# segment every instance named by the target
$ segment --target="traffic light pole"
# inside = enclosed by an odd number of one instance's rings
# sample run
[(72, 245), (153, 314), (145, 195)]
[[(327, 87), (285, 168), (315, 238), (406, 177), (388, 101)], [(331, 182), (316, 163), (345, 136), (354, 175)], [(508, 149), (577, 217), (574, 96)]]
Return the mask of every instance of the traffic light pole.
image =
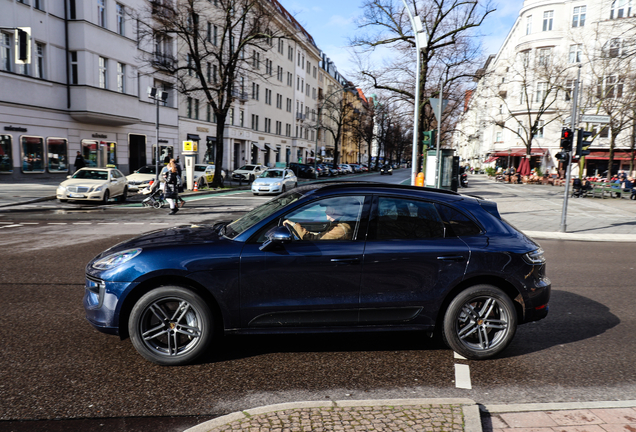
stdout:
[[(562, 216), (560, 228), (560, 232), (567, 232), (567, 210), (571, 178), (572, 147), (567, 151), (566, 180), (562, 212)], [(577, 78), (575, 82), (574, 87), (570, 129), (575, 132), (577, 110), (578, 96), (578, 91), (580, 80), (581, 67), (579, 64)]]

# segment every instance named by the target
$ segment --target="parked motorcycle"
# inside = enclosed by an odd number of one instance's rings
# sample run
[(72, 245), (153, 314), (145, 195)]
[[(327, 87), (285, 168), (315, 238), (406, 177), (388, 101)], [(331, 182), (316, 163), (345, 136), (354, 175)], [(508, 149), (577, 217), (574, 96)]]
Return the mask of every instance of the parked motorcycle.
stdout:
[(464, 188), (467, 188), (468, 186), (468, 176), (466, 171), (467, 171), (465, 167), (460, 167), (460, 176), (459, 174), (460, 180), (460, 186)]

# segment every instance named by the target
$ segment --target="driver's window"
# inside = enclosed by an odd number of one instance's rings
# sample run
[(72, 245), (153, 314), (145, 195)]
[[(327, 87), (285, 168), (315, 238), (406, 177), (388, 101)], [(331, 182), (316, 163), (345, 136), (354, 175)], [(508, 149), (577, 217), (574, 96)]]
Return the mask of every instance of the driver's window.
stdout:
[(282, 223), (290, 229), (296, 240), (313, 241), (343, 241), (356, 239), (360, 223), (364, 202), (364, 196), (346, 196), (344, 197), (328, 198), (310, 203), (284, 217)]

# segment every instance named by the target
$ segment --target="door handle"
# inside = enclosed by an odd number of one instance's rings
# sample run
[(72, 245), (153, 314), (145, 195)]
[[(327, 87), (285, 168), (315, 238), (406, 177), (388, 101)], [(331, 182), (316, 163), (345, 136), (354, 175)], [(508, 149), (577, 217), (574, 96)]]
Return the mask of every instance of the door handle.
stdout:
[(360, 259), (358, 258), (332, 258), (330, 262), (341, 263), (358, 264), (360, 261)]
[(465, 257), (461, 255), (451, 255), (449, 256), (438, 256), (437, 259), (443, 261), (453, 261), (458, 262), (465, 261)]

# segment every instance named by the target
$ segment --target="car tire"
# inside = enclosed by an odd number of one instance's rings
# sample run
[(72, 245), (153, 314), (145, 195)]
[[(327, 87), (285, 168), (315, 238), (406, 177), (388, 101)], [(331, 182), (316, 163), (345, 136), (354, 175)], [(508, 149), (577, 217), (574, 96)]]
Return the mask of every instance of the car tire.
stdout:
[(297, 188), (298, 187), (298, 183), (297, 182), (294, 184), (294, 188)]
[(66, 199), (59, 199), (59, 202), (64, 203), (68, 202), (68, 200)]
[(259, 193), (253, 193), (254, 196), (259, 196)]
[(120, 202), (122, 203), (126, 202), (127, 199), (128, 189), (129, 188), (125, 187), (123, 192), (120, 198)]
[(107, 204), (110, 197), (110, 193), (108, 189), (104, 192), (103, 198), (102, 200), (103, 204)]
[(281, 193), (285, 193), (286, 192), (286, 188), (285, 185), (283, 185), (281, 191)]
[(191, 290), (177, 286), (165, 286), (151, 290), (138, 300), (131, 311), (128, 327), (132, 344), (141, 356), (154, 363), (166, 366), (175, 366), (188, 364), (192, 362), (206, 351), (213, 337), (213, 323), (211, 310), (202, 298)]
[(517, 314), (512, 300), (500, 289), (491, 285), (482, 284), (471, 287), (461, 292), (451, 301), (444, 315), (442, 336), (445, 343), (457, 353), (469, 359), (479, 360), (492, 357), (504, 350), (510, 343), (515, 335), (517, 324)]

